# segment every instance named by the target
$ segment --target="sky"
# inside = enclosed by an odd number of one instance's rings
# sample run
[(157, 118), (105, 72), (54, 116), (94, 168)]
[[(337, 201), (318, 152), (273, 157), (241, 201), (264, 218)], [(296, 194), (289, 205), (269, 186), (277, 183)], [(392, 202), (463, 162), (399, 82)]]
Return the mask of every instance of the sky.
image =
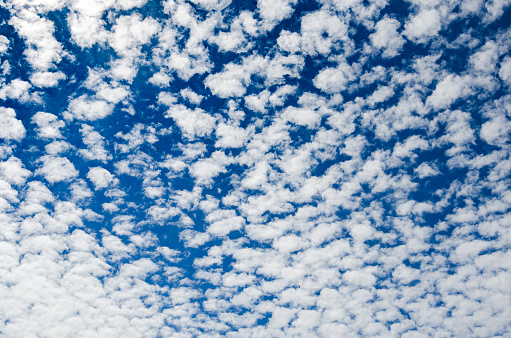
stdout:
[(164, 0), (0, 0), (0, 336), (9, 337), (485, 337), (511, 336), (511, 29), (511, 0)]

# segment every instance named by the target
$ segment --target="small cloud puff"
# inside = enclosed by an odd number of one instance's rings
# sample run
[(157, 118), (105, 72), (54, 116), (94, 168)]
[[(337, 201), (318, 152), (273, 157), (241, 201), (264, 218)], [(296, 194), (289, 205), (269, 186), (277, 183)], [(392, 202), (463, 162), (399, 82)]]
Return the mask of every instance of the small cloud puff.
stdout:
[(58, 120), (58, 117), (50, 113), (38, 112), (32, 117), (32, 121), (38, 126), (38, 133), (39, 137), (47, 139), (52, 139), (61, 138), (62, 136), (60, 129), (64, 127), (65, 125), (64, 121)]
[(433, 9), (424, 9), (414, 16), (410, 18), (408, 22), (405, 24), (405, 28), (404, 35), (410, 39), (416, 42), (421, 43), (425, 43), (433, 37), (437, 36), (441, 28), (441, 14), (437, 10)]
[(405, 41), (401, 35), (397, 31), (400, 26), (400, 24), (397, 20), (386, 17), (381, 20), (377, 23), (375, 29), (377, 30), (369, 36), (372, 43), (372, 47), (378, 50), (383, 50), (383, 57), (387, 58), (391, 58), (397, 56), (403, 48)]
[(0, 107), (0, 138), (7, 140), (12, 140), (19, 141), (25, 137), (26, 132), (25, 128), (23, 124), (20, 120), (16, 119), (16, 112), (11, 108)]
[(94, 167), (88, 170), (87, 178), (94, 184), (95, 190), (103, 189), (118, 184), (119, 180), (112, 174), (107, 170), (103, 168), (99, 167)]
[(2, 35), (0, 35), (0, 55), (4, 54), (8, 51), (9, 47), (9, 39), (6, 37)]
[(78, 172), (75, 168), (72, 162), (68, 159), (64, 157), (60, 157), (49, 155), (45, 155), (40, 158), (37, 162), (42, 162), (42, 167), (36, 170), (35, 172), (37, 175), (41, 175), (50, 183), (54, 183), (69, 180), (77, 176), (78, 176)]

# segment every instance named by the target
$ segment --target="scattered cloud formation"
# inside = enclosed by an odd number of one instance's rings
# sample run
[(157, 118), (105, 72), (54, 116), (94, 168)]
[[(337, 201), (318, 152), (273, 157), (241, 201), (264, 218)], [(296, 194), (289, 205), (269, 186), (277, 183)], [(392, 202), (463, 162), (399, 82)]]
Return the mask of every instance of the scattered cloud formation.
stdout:
[(263, 0), (248, 2), (233, 0), (47, 0), (43, 1), (8, 0), (0, 5), (0, 188), (0, 330), (7, 337), (296, 337), (346, 337), (511, 336), (511, 191), (511, 62), (510, 7), (508, 1), (459, 1)]

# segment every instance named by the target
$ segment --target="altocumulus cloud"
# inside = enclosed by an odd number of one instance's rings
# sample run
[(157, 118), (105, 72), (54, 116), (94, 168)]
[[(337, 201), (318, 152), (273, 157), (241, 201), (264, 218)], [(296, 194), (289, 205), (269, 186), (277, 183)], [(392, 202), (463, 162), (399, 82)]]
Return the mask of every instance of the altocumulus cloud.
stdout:
[(0, 7), (0, 334), (6, 337), (306, 337), (373, 336), (396, 337), (511, 336), (511, 148), (511, 38), (509, 1), (320, 0), (316, 1), (146, 0), (5, 0)]

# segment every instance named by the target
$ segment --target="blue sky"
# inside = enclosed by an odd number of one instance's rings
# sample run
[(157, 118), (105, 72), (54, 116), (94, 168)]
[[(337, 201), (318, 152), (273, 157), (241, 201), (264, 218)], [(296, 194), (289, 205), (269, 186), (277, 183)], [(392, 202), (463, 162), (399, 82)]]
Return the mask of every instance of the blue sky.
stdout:
[(231, 1), (227, 0), (5, 0), (0, 3), (0, 300), (0, 333), (7, 337), (330, 337), (349, 336), (420, 337), (482, 337), (511, 335), (511, 194), (510, 190), (511, 72), (510, 2), (506, 0), (437, 1), (337, 0), (306, 1), (288, 0)]

